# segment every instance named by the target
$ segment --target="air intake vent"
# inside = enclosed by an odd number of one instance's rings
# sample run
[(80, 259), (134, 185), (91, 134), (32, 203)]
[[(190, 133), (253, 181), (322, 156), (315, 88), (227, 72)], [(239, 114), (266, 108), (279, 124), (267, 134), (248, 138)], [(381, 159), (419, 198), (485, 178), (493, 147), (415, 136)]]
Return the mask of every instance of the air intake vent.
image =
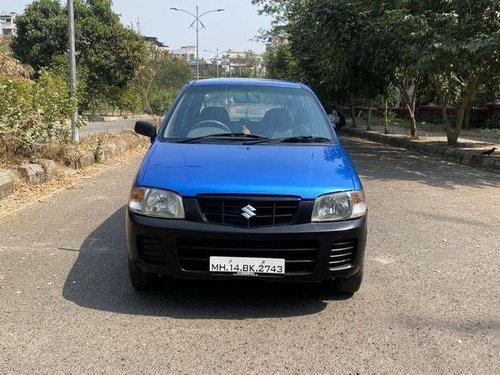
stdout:
[(161, 239), (146, 237), (141, 235), (137, 237), (137, 244), (141, 260), (146, 263), (158, 265), (164, 265), (166, 262), (166, 250), (163, 244)]
[(352, 263), (353, 258), (356, 247), (356, 241), (347, 241), (343, 242), (338, 242), (333, 244), (330, 251), (329, 262), (329, 270), (336, 270), (345, 268), (349, 267)]

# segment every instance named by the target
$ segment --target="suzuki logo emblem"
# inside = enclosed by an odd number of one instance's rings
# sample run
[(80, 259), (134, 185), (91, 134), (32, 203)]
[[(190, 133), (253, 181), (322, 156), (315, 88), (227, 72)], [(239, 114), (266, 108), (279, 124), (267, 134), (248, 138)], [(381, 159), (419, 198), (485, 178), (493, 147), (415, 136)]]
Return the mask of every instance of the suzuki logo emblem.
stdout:
[(243, 213), (241, 215), (244, 217), (249, 220), (250, 219), (255, 216), (256, 216), (256, 212), (255, 214), (256, 209), (250, 205), (245, 206), (247, 207), (242, 208)]

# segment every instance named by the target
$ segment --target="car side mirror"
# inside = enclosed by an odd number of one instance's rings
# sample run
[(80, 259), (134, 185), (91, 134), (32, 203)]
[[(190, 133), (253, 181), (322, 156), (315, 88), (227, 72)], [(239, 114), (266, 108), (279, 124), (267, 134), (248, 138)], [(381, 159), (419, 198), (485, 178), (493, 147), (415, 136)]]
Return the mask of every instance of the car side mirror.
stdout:
[(336, 124), (337, 124), (339, 119), (338, 116), (334, 116), (333, 114), (329, 114), (328, 117), (330, 122), (334, 128), (336, 128)]
[(155, 125), (149, 122), (145, 121), (137, 121), (134, 129), (137, 134), (143, 135), (150, 138), (153, 143), (153, 141), (156, 135), (156, 129)]

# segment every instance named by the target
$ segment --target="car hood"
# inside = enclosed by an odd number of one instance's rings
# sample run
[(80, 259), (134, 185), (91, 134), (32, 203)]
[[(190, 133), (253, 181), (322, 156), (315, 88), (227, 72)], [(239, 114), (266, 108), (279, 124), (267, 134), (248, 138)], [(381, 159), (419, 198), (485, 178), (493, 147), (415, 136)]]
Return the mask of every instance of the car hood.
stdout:
[(320, 195), (332, 192), (354, 190), (355, 186), (353, 179), (354, 170), (341, 145), (265, 145), (203, 144), (187, 144), (155, 142), (146, 156), (136, 181), (137, 186), (154, 187), (174, 191), (186, 197), (192, 197), (202, 194), (230, 194), (281, 195), (296, 196), (306, 199), (313, 199)]

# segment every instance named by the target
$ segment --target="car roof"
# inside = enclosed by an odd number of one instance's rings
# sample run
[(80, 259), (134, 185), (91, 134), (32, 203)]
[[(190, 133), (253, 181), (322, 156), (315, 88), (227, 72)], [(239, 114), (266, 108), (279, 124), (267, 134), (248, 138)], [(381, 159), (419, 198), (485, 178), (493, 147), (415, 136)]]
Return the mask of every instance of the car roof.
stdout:
[(193, 80), (189, 84), (192, 86), (217, 86), (221, 85), (228, 86), (243, 86), (247, 85), (256, 86), (278, 87), (291, 88), (299, 88), (306, 89), (310, 91), (310, 88), (305, 85), (301, 83), (294, 82), (281, 80), (263, 79), (249, 78), (214, 78), (210, 79)]

